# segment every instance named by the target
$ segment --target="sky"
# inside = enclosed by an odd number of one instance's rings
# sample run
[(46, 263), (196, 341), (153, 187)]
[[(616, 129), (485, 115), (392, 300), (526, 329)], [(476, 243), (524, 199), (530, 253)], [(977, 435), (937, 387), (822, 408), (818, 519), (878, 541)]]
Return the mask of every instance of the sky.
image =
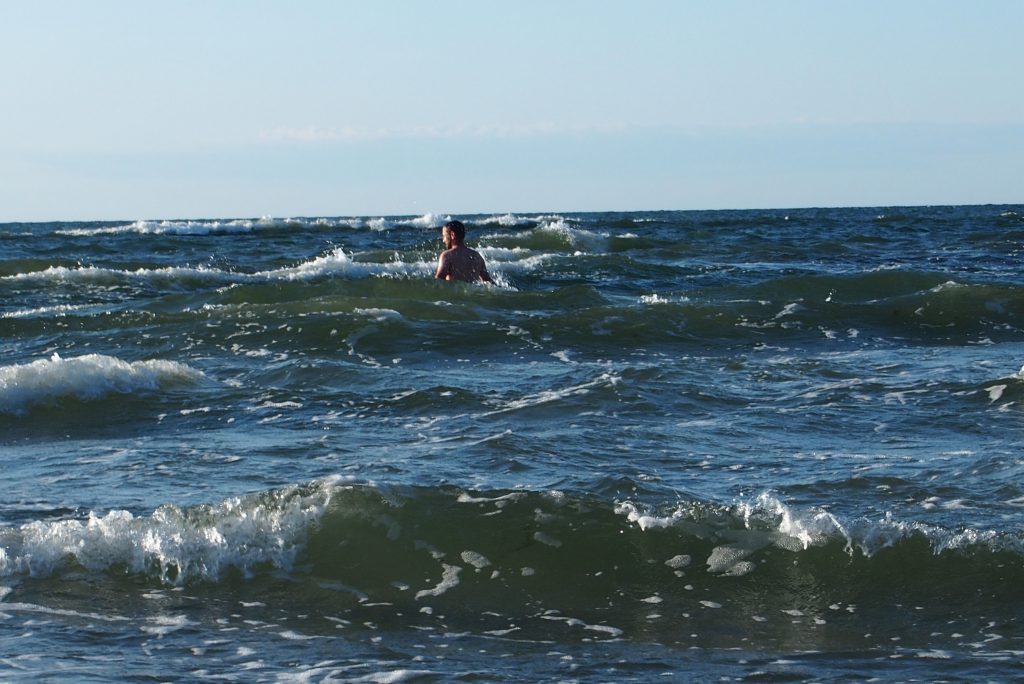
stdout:
[(1024, 202), (1024, 3), (1019, 0), (353, 0), (0, 0), (0, 221), (346, 216), (1014, 203)]

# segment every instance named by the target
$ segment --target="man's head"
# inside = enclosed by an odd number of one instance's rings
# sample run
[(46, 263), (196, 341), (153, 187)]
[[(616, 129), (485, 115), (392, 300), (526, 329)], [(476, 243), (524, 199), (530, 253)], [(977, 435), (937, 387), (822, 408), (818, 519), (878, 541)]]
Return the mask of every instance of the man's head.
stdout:
[(442, 238), (446, 246), (455, 245), (460, 245), (464, 242), (465, 236), (465, 225), (460, 221), (456, 220), (452, 220), (443, 225), (442, 232)]

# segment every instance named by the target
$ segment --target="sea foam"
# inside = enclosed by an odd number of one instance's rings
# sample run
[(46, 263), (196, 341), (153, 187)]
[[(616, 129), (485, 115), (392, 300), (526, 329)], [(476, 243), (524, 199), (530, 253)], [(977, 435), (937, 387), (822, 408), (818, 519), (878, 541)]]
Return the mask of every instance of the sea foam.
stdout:
[(0, 366), (0, 413), (21, 414), (31, 406), (65, 397), (74, 397), (80, 399), (94, 399), (111, 393), (130, 394), (138, 392), (152, 392), (173, 384), (196, 384), (207, 378), (202, 372), (182, 363), (163, 360), (149, 360), (129, 362), (108, 355), (92, 354), (66, 359), (55, 353), (48, 359), (41, 359), (30, 363)]
[(1024, 555), (1024, 542), (1018, 536), (971, 528), (949, 529), (916, 521), (899, 521), (888, 515), (876, 520), (864, 518), (845, 521), (827, 510), (817, 507), (804, 508), (788, 505), (769, 492), (730, 507), (709, 507), (693, 503), (681, 503), (670, 511), (652, 511), (647, 507), (628, 501), (617, 503), (615, 511), (642, 530), (678, 528), (701, 538), (728, 542), (715, 547), (706, 561), (709, 571), (718, 574), (740, 575), (752, 571), (754, 567), (744, 560), (751, 554), (770, 545), (793, 553), (839, 541), (850, 556), (857, 553), (870, 558), (882, 550), (894, 547), (912, 538), (924, 538), (935, 555), (950, 550), (978, 548)]
[(257, 273), (253, 277), (280, 280), (302, 281), (332, 275), (340, 275), (356, 278), (365, 278), (373, 276), (391, 276), (420, 277), (433, 274), (433, 264), (422, 261), (408, 263), (400, 261), (384, 263), (355, 261), (341, 248), (336, 248), (328, 253), (295, 266)]
[(181, 508), (171, 505), (160, 506), (151, 516), (137, 516), (126, 510), (113, 510), (101, 515), (91, 512), (85, 520), (36, 521), (14, 528), (0, 528), (0, 577), (19, 575), (48, 576), (69, 566), (69, 560), (92, 571), (105, 571), (116, 567), (130, 574), (157, 574), (164, 583), (179, 584), (199, 579), (216, 580), (230, 567), (249, 575), (259, 566), (265, 565), (288, 570), (305, 538), (310, 525), (320, 518), (330, 501), (332, 486), (326, 482), (309, 485), (294, 485), (278, 490), (229, 499), (218, 504)]

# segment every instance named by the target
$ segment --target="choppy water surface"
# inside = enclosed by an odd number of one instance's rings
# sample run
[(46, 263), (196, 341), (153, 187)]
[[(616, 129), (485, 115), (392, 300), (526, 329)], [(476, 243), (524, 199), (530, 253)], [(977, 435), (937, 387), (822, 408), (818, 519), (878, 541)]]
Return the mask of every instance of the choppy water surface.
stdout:
[(1024, 206), (462, 216), (498, 285), (439, 283), (432, 278), (444, 216), (24, 224), (0, 224), (0, 678), (12, 681), (407, 681), (567, 681), (913, 679), (977, 680), (1017, 677), (1024, 660), (1024, 420), (1024, 278)]

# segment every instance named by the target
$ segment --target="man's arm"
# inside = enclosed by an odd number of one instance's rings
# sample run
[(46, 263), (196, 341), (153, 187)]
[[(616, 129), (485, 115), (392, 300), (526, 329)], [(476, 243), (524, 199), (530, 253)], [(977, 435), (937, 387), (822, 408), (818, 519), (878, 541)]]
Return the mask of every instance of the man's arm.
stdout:
[(447, 258), (448, 254), (447, 251), (441, 253), (439, 257), (437, 269), (435, 274), (435, 278), (440, 279), (446, 279), (450, 270), (450, 264)]

